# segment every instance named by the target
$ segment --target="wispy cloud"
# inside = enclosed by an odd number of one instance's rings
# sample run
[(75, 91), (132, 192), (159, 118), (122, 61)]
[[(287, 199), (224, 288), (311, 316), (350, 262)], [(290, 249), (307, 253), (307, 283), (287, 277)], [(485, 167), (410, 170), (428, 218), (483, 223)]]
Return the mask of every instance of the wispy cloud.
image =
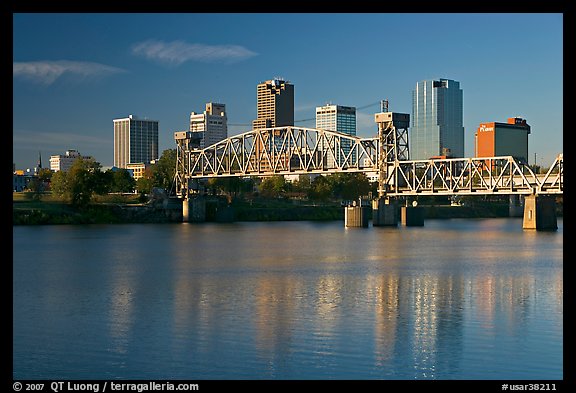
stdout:
[(179, 65), (188, 61), (213, 62), (229, 62), (229, 63), (241, 61), (257, 55), (258, 54), (242, 46), (234, 45), (209, 45), (193, 43), (192, 44), (181, 41), (164, 42), (157, 40), (149, 40), (133, 45), (132, 53), (139, 56), (162, 63), (172, 65)]
[[(110, 138), (98, 137), (87, 135), (69, 133), (51, 132), (42, 132), (23, 130), (14, 130), (13, 135), (13, 145), (22, 148), (24, 148), (32, 146), (31, 141), (35, 141), (40, 144), (45, 148), (54, 148), (59, 150), (69, 148), (79, 148), (79, 146), (89, 146), (93, 147), (102, 146), (109, 146), (111, 143)], [(37, 150), (37, 146), (34, 146), (33, 150)], [(73, 146), (70, 145), (73, 140)]]
[(92, 62), (82, 62), (63, 60), (57, 61), (13, 62), (13, 77), (19, 77), (27, 79), (46, 85), (51, 85), (59, 78), (65, 75), (78, 76), (83, 78), (88, 77), (101, 77), (126, 72), (125, 70), (119, 68)]

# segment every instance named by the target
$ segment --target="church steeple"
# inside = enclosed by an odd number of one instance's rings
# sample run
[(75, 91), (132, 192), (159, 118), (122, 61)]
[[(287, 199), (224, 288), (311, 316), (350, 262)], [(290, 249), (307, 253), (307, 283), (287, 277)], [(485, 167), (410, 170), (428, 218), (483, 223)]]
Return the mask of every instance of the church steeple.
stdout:
[(42, 169), (42, 165), (41, 154), (39, 150), (39, 153), (37, 167), (38, 169)]

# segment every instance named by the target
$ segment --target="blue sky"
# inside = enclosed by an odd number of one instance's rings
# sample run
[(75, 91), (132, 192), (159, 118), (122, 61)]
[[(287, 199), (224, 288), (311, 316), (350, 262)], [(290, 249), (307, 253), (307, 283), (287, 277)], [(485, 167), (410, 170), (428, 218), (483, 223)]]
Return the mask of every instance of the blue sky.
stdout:
[[(464, 99), (465, 155), (474, 155), (474, 134), (480, 122), (506, 122), (507, 117), (524, 117), (533, 129), (529, 139), (529, 159), (532, 164), (536, 152), (538, 165), (549, 166), (563, 149), (563, 15), (559, 13), (495, 13), (311, 14), (299, 13), (275, 14), (97, 13), (14, 13), (13, 18), (13, 161), (18, 169), (35, 167), (40, 151), (44, 167), (48, 166), (49, 156), (74, 148), (84, 155), (91, 155), (104, 166), (113, 165), (113, 119), (134, 115), (159, 121), (159, 151), (175, 147), (172, 132), (187, 129), (191, 111), (202, 112), (207, 101), (226, 103), (230, 136), (248, 130), (256, 114), (256, 84), (278, 76), (290, 81), (295, 85), (295, 120), (314, 119), (315, 107), (329, 103), (357, 107), (358, 136), (374, 136), (378, 133), (372, 115), (380, 110), (379, 101), (388, 98), (391, 111), (412, 113), (412, 91), (419, 80), (445, 78), (460, 81)], [(314, 120), (295, 123), (301, 126), (314, 128)]]

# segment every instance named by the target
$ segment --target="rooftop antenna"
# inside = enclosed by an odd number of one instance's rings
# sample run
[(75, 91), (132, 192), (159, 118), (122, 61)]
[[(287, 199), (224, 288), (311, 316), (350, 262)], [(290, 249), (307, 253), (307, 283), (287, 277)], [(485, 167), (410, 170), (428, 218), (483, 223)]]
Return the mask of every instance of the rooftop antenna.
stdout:
[(389, 105), (388, 105), (389, 103), (387, 99), (383, 100), (381, 100), (381, 112), (388, 112)]

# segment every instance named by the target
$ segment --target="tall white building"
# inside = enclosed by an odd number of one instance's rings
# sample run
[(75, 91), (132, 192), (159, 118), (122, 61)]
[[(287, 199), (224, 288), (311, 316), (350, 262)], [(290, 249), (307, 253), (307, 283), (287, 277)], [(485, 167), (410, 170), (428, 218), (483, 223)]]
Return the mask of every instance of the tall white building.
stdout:
[(50, 169), (55, 172), (60, 171), (68, 171), (74, 162), (76, 160), (80, 158), (91, 160), (94, 158), (90, 156), (82, 156), (78, 151), (70, 149), (66, 151), (65, 155), (52, 155), (50, 158)]
[[(326, 105), (316, 108), (316, 129), (321, 129), (339, 132), (356, 136), (356, 108), (354, 107), (335, 105)], [(338, 150), (335, 158), (330, 155), (327, 158), (327, 166), (334, 166), (335, 160), (341, 165), (343, 162), (344, 158)], [(347, 141), (343, 141), (342, 149), (346, 155), (350, 152), (351, 144)]]
[(158, 159), (158, 126), (159, 122), (155, 120), (141, 119), (129, 114), (128, 118), (114, 119), (114, 166), (126, 169), (128, 163), (143, 163), (148, 164), (153, 160)]
[(206, 109), (201, 115), (191, 111), (190, 120), (190, 132), (202, 132), (202, 137), (200, 143), (200, 148), (204, 148), (216, 143), (227, 138), (227, 118), (225, 108), (225, 104), (213, 103), (206, 103)]

